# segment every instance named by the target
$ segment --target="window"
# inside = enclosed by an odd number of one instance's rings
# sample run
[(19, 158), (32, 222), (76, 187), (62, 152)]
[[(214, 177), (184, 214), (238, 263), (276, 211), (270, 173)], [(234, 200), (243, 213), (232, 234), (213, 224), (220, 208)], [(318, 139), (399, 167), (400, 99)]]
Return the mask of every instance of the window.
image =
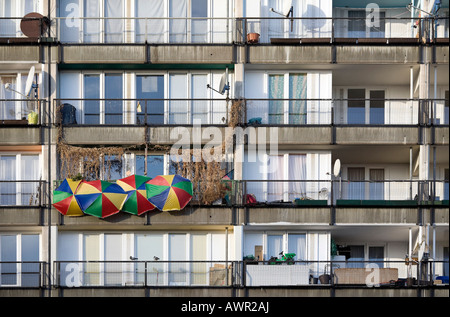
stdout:
[(385, 124), (385, 90), (352, 89), (348, 89), (347, 119), (347, 124)]
[(348, 36), (352, 38), (385, 38), (385, 12), (381, 11), (379, 13), (379, 26), (375, 26), (378, 24), (374, 21), (370, 21), (373, 22), (369, 25), (367, 25), (366, 20), (366, 16), (367, 14), (365, 10), (349, 10), (348, 13), (349, 20), (348, 23)]
[[(105, 124), (122, 124), (123, 108), (123, 102), (121, 99), (123, 99), (122, 82), (122, 74), (105, 74)], [(118, 99), (120, 100), (109, 100), (111, 99)]]
[(449, 247), (444, 247), (443, 250), (443, 258), (445, 262), (443, 264), (443, 276), (449, 276)]
[(369, 181), (370, 179), (369, 188), (369, 199), (376, 200), (384, 200), (384, 169), (369, 169)]
[[(307, 95), (306, 74), (293, 74), (283, 75), (269, 74), (269, 124), (282, 124), (286, 123), (295, 124), (306, 124), (307, 120), (307, 106), (306, 101)], [(288, 102), (282, 99), (289, 99)], [(285, 85), (289, 85), (286, 88)]]
[(348, 89), (348, 97), (347, 124), (365, 124), (365, 89)]
[[(206, 19), (198, 19), (201, 18), (208, 17), (208, 0), (169, 0), (169, 18), (179, 18), (169, 20), (170, 36), (170, 43), (185, 43), (189, 41), (193, 43), (203, 43), (207, 41), (207, 35), (208, 25)], [(181, 18), (193, 18), (191, 19), (179, 19)], [(189, 34), (191, 38), (188, 38)]]
[[(364, 268), (364, 263), (360, 262), (365, 260), (364, 251), (364, 246), (362, 245), (352, 245), (348, 246), (349, 250), (347, 258), (347, 260), (349, 263), (347, 263), (347, 267), (350, 268)], [(355, 263), (350, 263), (352, 262), (354, 262)]]
[(164, 285), (164, 267), (165, 263), (161, 263), (155, 262), (155, 259), (159, 259), (163, 260), (164, 250), (164, 239), (163, 234), (138, 234), (134, 237), (136, 242), (135, 249), (135, 254), (138, 261), (152, 261), (145, 263), (136, 263), (136, 282), (142, 285), (145, 281), (145, 272), (147, 272), (147, 285)]
[[(40, 248), (39, 235), (35, 234), (10, 234), (6, 235), (0, 235), (0, 286), (9, 286), (36, 287), (40, 286), (40, 266), (39, 262)], [(13, 262), (11, 263), (3, 263), (5, 262)]]
[(189, 113), (187, 95), (187, 74), (169, 74), (169, 99), (170, 97), (169, 106), (169, 124), (187, 124), (189, 121)]
[(360, 200), (364, 199), (365, 195), (365, 185), (364, 181), (365, 177), (365, 169), (363, 168), (350, 168), (349, 166), (348, 171), (348, 188), (347, 199)]
[[(148, 155), (147, 158), (147, 175), (148, 177), (153, 178), (159, 175), (164, 175), (164, 156), (162, 155)], [(137, 155), (136, 158), (136, 174), (139, 175), (145, 175), (145, 156), (143, 155)]]
[[(0, 17), (4, 17), (19, 18), (24, 16), (29, 13), (34, 12), (40, 12), (39, 1), (37, 0), (24, 0), (20, 1), (12, 0), (2, 0), (0, 3)], [(23, 36), (23, 35), (20, 29), (20, 19), (0, 19), (0, 37), (14, 37)]]
[(201, 18), (208, 17), (208, 0), (191, 0), (191, 14), (192, 18), (191, 27), (191, 33), (192, 39), (190, 40), (194, 43), (203, 43), (207, 42), (207, 33), (208, 27), (206, 19), (198, 19)]
[[(186, 242), (186, 234), (169, 234), (168, 239), (168, 249), (169, 261), (186, 261), (186, 257), (187, 255), (186, 251), (187, 247)], [(187, 270), (187, 263), (183, 262), (178, 263), (174, 262), (169, 262), (169, 285), (182, 285), (187, 282), (187, 278), (186, 274)]]
[(383, 268), (384, 266), (384, 247), (382, 246), (369, 246), (368, 248), (369, 255), (368, 253), (369, 258), (368, 259), (371, 264), (376, 264), (379, 268)]
[[(123, 124), (123, 78), (122, 74), (85, 74), (83, 79), (84, 85), (84, 93), (83, 97), (88, 100), (84, 100), (84, 124)], [(106, 99), (103, 101), (100, 99)]]
[(447, 168), (445, 169), (444, 170), (444, 195), (443, 193), (444, 198), (442, 199), (447, 200), (449, 199), (449, 169)]
[(84, 124), (99, 124), (100, 122), (100, 75), (84, 75), (84, 99), (98, 99), (96, 100), (84, 100)]
[[(136, 0), (135, 16), (140, 19), (136, 19), (135, 33), (136, 38), (136, 42), (141, 43), (147, 42), (150, 43), (164, 43), (164, 36), (165, 20), (161, 19), (150, 19), (153, 18), (160, 18), (165, 16), (164, 4), (165, 0), (155, 0), (151, 1), (145, 0)], [(143, 18), (151, 18), (149, 19), (142, 19)]]
[[(9, 155), (0, 154), (0, 205), (11, 205), (34, 206), (38, 205), (39, 201), (40, 183), (38, 182), (40, 174), (39, 165), (39, 155), (21, 154), (13, 155), (7, 154)], [(13, 182), (16, 181), (20, 181), (22, 180), (26, 180), (30, 182)]]
[(449, 90), (446, 90), (445, 92), (445, 96), (444, 113), (444, 124), (448, 125), (450, 123), (449, 114)]
[(83, 26), (84, 30), (84, 43), (98, 43), (102, 42), (109, 43), (119, 43), (123, 42), (123, 36), (124, 24), (122, 19), (117, 19), (124, 16), (124, 8), (123, 0), (104, 0), (103, 4), (101, 0), (84, 0), (81, 5), (83, 6), (84, 17), (85, 17)]
[(114, 181), (122, 178), (123, 176), (123, 164), (122, 160), (115, 156), (105, 156), (103, 160), (103, 179), (108, 180)]
[[(145, 123), (145, 111), (147, 111), (147, 124), (164, 124), (164, 75), (154, 75), (150, 76), (144, 75), (138, 75), (136, 78), (136, 99), (138, 99), (137, 110), (137, 123), (141, 124)], [(146, 99), (161, 99), (159, 100), (144, 100)]]

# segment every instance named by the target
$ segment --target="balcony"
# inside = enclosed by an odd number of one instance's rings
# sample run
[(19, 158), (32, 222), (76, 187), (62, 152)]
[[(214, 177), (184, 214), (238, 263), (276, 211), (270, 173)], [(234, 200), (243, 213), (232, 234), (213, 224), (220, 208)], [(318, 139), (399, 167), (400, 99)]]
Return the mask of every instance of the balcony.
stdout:
[(47, 263), (43, 262), (35, 262), (25, 261), (21, 262), (9, 261), (2, 261), (0, 264), (0, 288), (31, 288), (33, 289), (42, 288), (47, 284), (45, 280), (46, 275)]
[(7, 180), (0, 180), (0, 207), (20, 207), (33, 208), (40, 207), (46, 205), (47, 199), (46, 193), (47, 193), (46, 185), (46, 181), (26, 180), (20, 180), (22, 181), (14, 180), (9, 181)]
[(320, 284), (330, 287), (349, 286), (360, 286), (371, 287), (375, 285), (389, 287), (408, 287), (429, 286), (435, 283), (440, 285), (449, 281), (441, 276), (445, 265), (448, 271), (448, 261), (425, 259), (419, 262), (415, 261), (376, 260), (366, 261), (359, 259), (349, 259), (332, 261), (295, 261), (289, 262), (273, 260), (267, 261), (137, 261), (55, 261), (54, 286), (64, 288), (75, 288), (98, 287), (106, 288), (129, 287), (252, 287), (279, 286), (316, 286)]
[(41, 42), (45, 35), (44, 35), (49, 25), (48, 18), (36, 15), (37, 16), (28, 16), (20, 18), (18, 17), (0, 17), (0, 44), (4, 43), (11, 44), (15, 44), (24, 43), (28, 44), (37, 43)]

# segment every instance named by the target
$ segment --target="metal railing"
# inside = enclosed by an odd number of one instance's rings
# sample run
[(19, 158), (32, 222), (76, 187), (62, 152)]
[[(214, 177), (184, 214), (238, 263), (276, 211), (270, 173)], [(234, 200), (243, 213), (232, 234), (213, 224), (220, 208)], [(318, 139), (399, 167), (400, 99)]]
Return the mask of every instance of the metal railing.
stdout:
[(442, 276), (448, 271), (448, 261), (436, 260), (425, 258), (421, 261), (395, 261), (380, 259), (365, 260), (358, 258), (349, 258), (345, 260), (318, 261), (298, 260), (285, 261), (274, 257), (269, 260), (261, 261), (248, 260), (240, 261), (102, 261), (54, 261), (54, 286), (67, 288), (78, 287), (115, 287), (193, 287), (197, 286), (210, 287), (235, 287), (312, 285), (319, 284), (330, 286), (351, 285), (357, 285), (370, 287), (377, 286), (413, 287), (414, 286), (431, 285), (437, 281), (448, 283)]
[(233, 275), (235, 271), (235, 262), (228, 261), (160, 261), (59, 261), (55, 262), (55, 275), (56, 279), (55, 284), (62, 287), (118, 287), (181, 286), (231, 286), (235, 284), (235, 278)]
[(39, 262), (25, 261), (21, 262), (9, 261), (2, 261), (0, 264), (0, 289), (8, 287), (17, 288), (41, 288), (47, 285), (45, 278), (46, 274), (47, 263), (43, 262)]
[[(38, 18), (40, 17), (0, 17), (0, 43), (3, 38), (8, 39), (17, 39), (31, 41), (38, 41), (43, 37), (48, 25), (48, 18), (46, 17)], [(26, 23), (30, 28), (35, 29), (31, 32), (39, 34), (37, 37), (29, 37), (22, 32), (21, 27), (21, 23)]]
[(36, 99), (29, 100), (23, 99), (0, 99), (0, 124), (21, 125), (40, 125), (45, 121), (43, 116), (46, 112), (45, 105), (46, 107), (46, 100)]
[(47, 205), (47, 181), (25, 180), (14, 180), (10, 181), (4, 180), (0, 180), (0, 206), (10, 206), (33, 207), (39, 207)]
[(231, 103), (225, 99), (110, 99), (80, 99), (55, 99), (56, 122), (67, 124), (100, 125), (100, 124), (113, 125), (133, 124), (134, 125), (189, 125), (201, 123), (203, 125), (226, 125), (228, 121), (228, 109)]
[[(444, 99), (272, 99), (243, 99), (244, 110), (239, 123), (250, 125), (269, 125), (273, 126), (286, 125), (298, 126), (319, 125), (376, 125), (449, 125), (449, 113), (448, 100)], [(64, 125), (71, 124), (94, 125), (122, 125), (126, 124), (141, 125), (192, 125), (197, 122), (203, 125), (227, 125), (229, 118), (229, 112), (232, 101), (224, 99), (106, 99), (75, 98), (71, 99), (54, 99), (54, 122), (59, 122)]]
[(363, 17), (295, 17), (291, 18), (269, 17), (244, 17), (240, 18), (204, 17), (199, 18), (171, 17), (151, 17), (146, 18), (130, 17), (60, 17), (56, 18), (57, 37), (63, 43), (148, 43), (155, 44), (168, 43), (183, 44), (187, 43), (216, 44), (243, 43), (247, 42), (247, 33), (259, 33), (259, 43), (270, 43), (274, 39), (324, 39), (331, 43), (338, 39), (349, 39), (353, 38), (362, 40), (385, 39), (413, 39), (418, 43), (420, 39), (426, 39), (430, 41), (440, 38), (449, 38), (448, 17), (428, 18), (394, 17), (380, 17), (377, 25)]
[[(364, 180), (358, 181), (338, 180), (243, 180), (238, 182), (231, 195), (230, 201), (234, 202), (238, 205), (291, 206), (322, 205), (322, 206), (362, 204), (368, 205), (372, 204), (410, 206), (425, 204), (441, 204), (449, 199), (449, 181), (390, 180), (376, 181)], [(253, 197), (256, 202), (249, 202), (249, 195)]]

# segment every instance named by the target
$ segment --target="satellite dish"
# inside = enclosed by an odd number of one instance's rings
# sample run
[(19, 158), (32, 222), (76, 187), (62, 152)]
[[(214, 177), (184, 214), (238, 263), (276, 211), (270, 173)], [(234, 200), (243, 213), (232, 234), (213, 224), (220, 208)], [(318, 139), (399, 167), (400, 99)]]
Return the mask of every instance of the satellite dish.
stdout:
[(339, 159), (337, 159), (334, 164), (333, 173), (335, 177), (338, 177), (340, 173), (341, 167), (341, 163)]
[(35, 73), (35, 68), (36, 67), (32, 66), (29, 71), (25, 87), (24, 95), (28, 96), (31, 90)]
[(219, 93), (224, 94), (226, 90), (229, 90), (228, 73), (228, 68), (227, 68), (225, 73), (222, 75), (221, 80), (219, 86)]
[(226, 68), (226, 70), (224, 74), (222, 75), (219, 86), (219, 90), (217, 90), (213, 88), (208, 84), (207, 83), (207, 88), (211, 89), (223, 95), (225, 92), (226, 91), (228, 92), (230, 88), (228, 78), (228, 68)]
[(49, 25), (49, 19), (41, 14), (35, 12), (31, 12), (23, 17), (20, 23), (20, 28), (23, 34), (30, 38), (39, 38), (46, 32)]
[(293, 11), (292, 0), (288, 0), (290, 1), (283, 1), (283, 5), (282, 12), (279, 12), (275, 10), (272, 8), (270, 8), (270, 11), (286, 17), (287, 18), (291, 13), (293, 16)]

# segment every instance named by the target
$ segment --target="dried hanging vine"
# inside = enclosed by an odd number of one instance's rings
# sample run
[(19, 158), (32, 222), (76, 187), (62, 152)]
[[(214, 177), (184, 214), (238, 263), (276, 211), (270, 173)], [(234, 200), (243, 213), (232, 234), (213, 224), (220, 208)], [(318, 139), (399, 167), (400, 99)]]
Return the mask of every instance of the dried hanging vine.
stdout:
[(82, 179), (91, 180), (100, 178), (102, 167), (105, 176), (109, 180), (113, 166), (112, 163), (115, 160), (122, 160), (123, 155), (127, 149), (120, 147), (81, 147), (68, 145), (64, 138), (63, 128), (61, 122), (61, 107), (58, 107), (56, 112), (57, 132), (57, 150), (60, 160), (60, 178)]
[[(226, 146), (232, 145), (233, 134), (226, 136), (221, 145), (211, 149), (209, 154), (212, 160), (205, 160), (202, 156), (201, 152), (196, 152), (197, 150), (192, 149), (187, 153), (181, 153), (180, 149), (176, 165), (178, 174), (192, 181), (194, 190), (194, 200), (200, 204), (205, 205), (209, 205), (218, 200), (222, 199), (225, 195), (227, 189), (226, 185), (223, 181), (226, 172), (221, 165), (222, 157), (226, 152)], [(244, 108), (244, 100), (234, 100), (229, 111), (228, 127), (235, 128), (241, 121)], [(187, 154), (190, 158), (188, 161), (180, 159), (180, 156), (186, 156)]]

